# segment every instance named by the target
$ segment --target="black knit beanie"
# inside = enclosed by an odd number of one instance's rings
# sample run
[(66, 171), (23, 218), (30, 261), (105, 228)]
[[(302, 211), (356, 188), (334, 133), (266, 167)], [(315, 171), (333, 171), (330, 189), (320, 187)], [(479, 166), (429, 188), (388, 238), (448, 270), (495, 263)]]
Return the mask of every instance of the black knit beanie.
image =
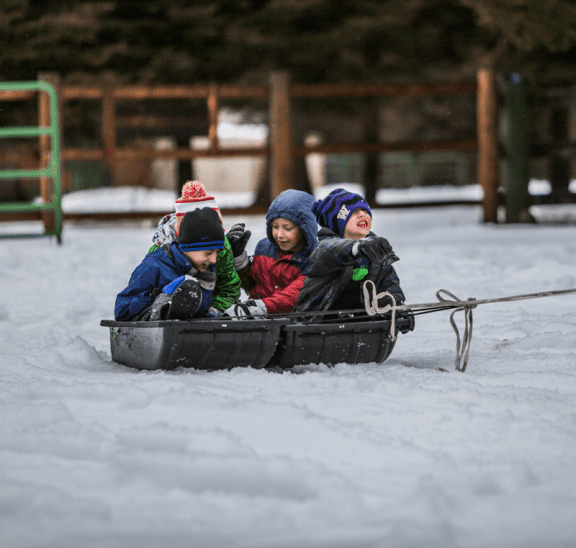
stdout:
[(218, 249), (224, 249), (224, 232), (219, 215), (213, 208), (205, 208), (187, 212), (184, 216), (181, 222), (180, 229), (177, 239), (180, 245), (181, 251), (194, 251)]

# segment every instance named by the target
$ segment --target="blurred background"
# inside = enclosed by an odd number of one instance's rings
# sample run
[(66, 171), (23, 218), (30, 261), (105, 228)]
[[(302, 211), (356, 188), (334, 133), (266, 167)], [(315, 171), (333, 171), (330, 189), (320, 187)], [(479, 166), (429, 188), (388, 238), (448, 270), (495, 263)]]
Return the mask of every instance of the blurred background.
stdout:
[[(532, 221), (526, 210), (531, 204), (574, 203), (572, 171), (576, 133), (575, 109), (576, 74), (576, 5), (566, 0), (230, 0), (81, 1), (0, 0), (0, 82), (49, 80), (59, 92), (62, 163), (61, 183), (64, 194), (99, 188), (124, 187), (154, 189), (178, 195), (183, 182), (196, 177), (211, 191), (231, 195), (230, 205), (265, 208), (275, 194), (286, 186), (316, 192), (327, 185), (358, 184), (372, 204), (385, 206), (391, 195), (381, 190), (424, 188), (473, 188), (468, 194), (443, 194), (439, 201), (458, 198), (474, 202), (485, 199), (479, 178), (479, 70), (494, 76), (496, 164), (498, 203), (518, 201), (518, 211), (509, 212), (507, 221)], [(0, 170), (37, 168), (42, 154), (35, 139), (0, 139)], [(38, 125), (38, 101), (14, 99), (0, 102), (0, 127)], [(30, 179), (0, 180), (0, 202), (29, 201), (39, 196), (38, 184)], [(284, 180), (274, 186), (274, 163), (287, 162), (272, 147), (288, 135), (290, 157)], [(288, 90), (287, 117), (282, 118), (282, 90)], [(271, 89), (279, 82), (280, 101), (272, 106)]]

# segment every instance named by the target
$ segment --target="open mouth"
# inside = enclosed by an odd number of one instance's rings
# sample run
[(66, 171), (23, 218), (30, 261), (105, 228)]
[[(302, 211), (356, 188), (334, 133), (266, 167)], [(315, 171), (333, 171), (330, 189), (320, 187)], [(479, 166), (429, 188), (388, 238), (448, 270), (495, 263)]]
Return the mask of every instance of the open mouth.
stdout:
[(357, 225), (361, 228), (366, 228), (368, 225), (366, 221), (362, 221)]

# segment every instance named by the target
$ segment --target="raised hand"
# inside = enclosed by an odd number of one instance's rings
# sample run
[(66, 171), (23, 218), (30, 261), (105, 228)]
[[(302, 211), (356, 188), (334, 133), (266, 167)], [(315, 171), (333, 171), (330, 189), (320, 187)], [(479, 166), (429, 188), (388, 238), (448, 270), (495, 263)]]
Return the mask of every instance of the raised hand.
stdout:
[(234, 258), (239, 257), (245, 250), (248, 241), (251, 235), (251, 231), (245, 229), (245, 223), (238, 223), (233, 225), (229, 231), (226, 235), (231, 245)]
[(232, 249), (234, 260), (234, 267), (238, 270), (243, 270), (248, 264), (248, 256), (245, 250), (248, 241), (251, 235), (251, 231), (245, 229), (245, 223), (234, 224), (226, 235), (230, 243)]
[(383, 262), (393, 251), (392, 247), (386, 239), (382, 237), (374, 237), (376, 238), (364, 239), (359, 242), (358, 252), (363, 255), (369, 260), (371, 264), (377, 262)]

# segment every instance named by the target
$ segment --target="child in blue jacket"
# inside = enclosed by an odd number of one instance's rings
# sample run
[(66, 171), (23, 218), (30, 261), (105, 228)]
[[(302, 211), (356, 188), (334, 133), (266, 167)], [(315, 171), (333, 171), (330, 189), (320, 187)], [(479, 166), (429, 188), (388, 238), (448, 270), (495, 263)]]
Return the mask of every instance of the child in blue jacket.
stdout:
[(117, 295), (115, 309), (115, 317), (117, 321), (134, 321), (174, 319), (184, 320), (215, 315), (215, 311), (211, 310), (212, 295), (216, 279), (216, 261), (219, 251), (224, 248), (224, 232), (218, 214), (210, 207), (187, 212), (182, 221), (177, 241), (169, 243), (148, 254), (132, 274), (128, 286)]

